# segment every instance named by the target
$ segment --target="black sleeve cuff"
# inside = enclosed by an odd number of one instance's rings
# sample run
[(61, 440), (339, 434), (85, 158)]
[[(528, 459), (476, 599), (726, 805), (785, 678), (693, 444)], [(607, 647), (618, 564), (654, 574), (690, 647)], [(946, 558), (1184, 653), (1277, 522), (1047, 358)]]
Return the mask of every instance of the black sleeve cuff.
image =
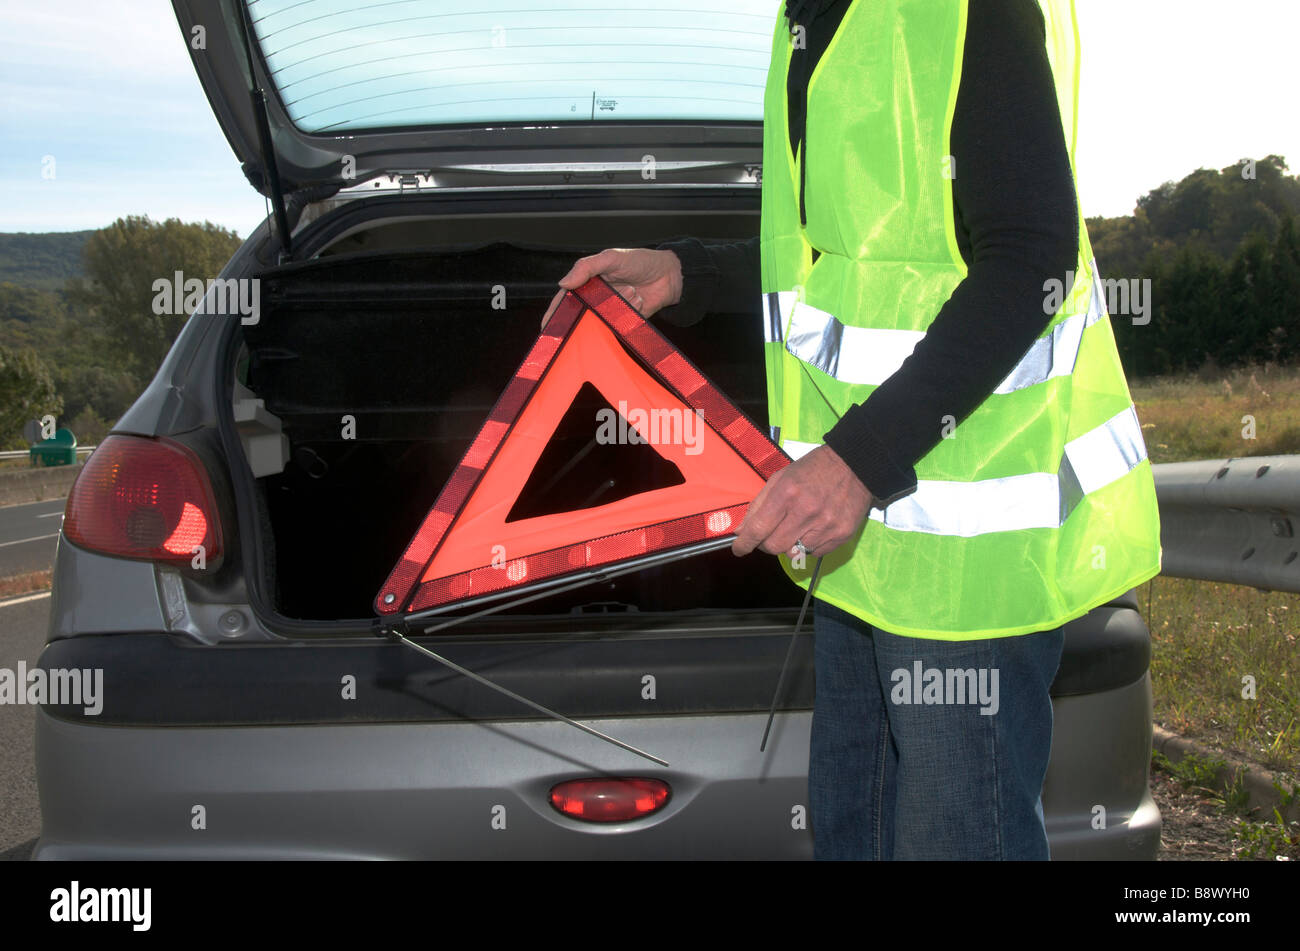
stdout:
[(825, 443), (841, 457), (873, 496), (872, 506), (883, 509), (893, 502), (912, 493), (917, 487), (917, 477), (914, 467), (900, 465), (870, 425), (863, 405), (854, 405), (824, 436)]
[(681, 262), (683, 281), (681, 298), (677, 304), (662, 309), (655, 314), (655, 318), (676, 326), (690, 326), (700, 321), (710, 309), (718, 279), (718, 270), (706, 247), (696, 238), (685, 238), (658, 245), (654, 250), (666, 250), (674, 252)]

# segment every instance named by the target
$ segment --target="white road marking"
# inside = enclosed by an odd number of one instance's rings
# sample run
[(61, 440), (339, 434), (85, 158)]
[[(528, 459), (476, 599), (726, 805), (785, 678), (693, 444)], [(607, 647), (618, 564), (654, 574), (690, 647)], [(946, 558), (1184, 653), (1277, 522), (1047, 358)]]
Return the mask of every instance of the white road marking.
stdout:
[(44, 591), (15, 598), (4, 601), (0, 601), (0, 608), (16, 605), (51, 596), (51, 591)]
[(36, 515), (35, 518), (61, 517), (64, 515), (64, 511), (59, 511), (55, 512)]
[(0, 510), (16, 510), (22, 508), (41, 506), (45, 507), (54, 504), (66, 505), (67, 500), (65, 496), (61, 498), (54, 498), (28, 502), (20, 502), (0, 505)]
[(29, 542), (57, 537), (59, 532), (12, 541), (0, 542), (0, 548)]

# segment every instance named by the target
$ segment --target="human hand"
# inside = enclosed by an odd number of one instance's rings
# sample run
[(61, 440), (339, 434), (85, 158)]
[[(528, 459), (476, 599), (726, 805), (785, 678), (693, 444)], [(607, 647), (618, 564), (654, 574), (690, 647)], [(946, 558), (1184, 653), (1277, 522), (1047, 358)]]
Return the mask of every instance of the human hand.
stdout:
[(640, 313), (648, 318), (664, 307), (674, 305), (680, 300), (683, 280), (680, 261), (674, 252), (645, 249), (616, 249), (603, 250), (597, 254), (580, 258), (559, 282), (561, 289), (554, 297), (542, 320), (543, 329), (567, 291), (580, 287), (596, 275), (602, 277)]
[(794, 558), (800, 553), (794, 542), (801, 541), (808, 555), (819, 557), (832, 551), (855, 534), (867, 516), (874, 497), (842, 459), (829, 446), (818, 447), (772, 476), (751, 503), (732, 546), (734, 555), (743, 556), (758, 548), (770, 554), (786, 553)]

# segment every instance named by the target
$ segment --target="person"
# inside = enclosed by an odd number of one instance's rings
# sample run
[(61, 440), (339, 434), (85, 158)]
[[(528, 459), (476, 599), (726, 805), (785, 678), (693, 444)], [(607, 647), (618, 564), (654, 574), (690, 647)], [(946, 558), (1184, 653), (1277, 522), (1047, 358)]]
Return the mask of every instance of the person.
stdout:
[(776, 554), (794, 581), (808, 588), (816, 558), (822, 560), (814, 594), (815, 697), (809, 769), (810, 817), (818, 859), (1048, 859), (1041, 794), (1051, 750), (1051, 688), (1062, 655), (1063, 625), (1159, 573), (1159, 531), (1152, 473), (1101, 296), (1073, 174), (1078, 42), (1072, 0), (788, 0), (778, 20), (765, 94), (761, 234), (749, 242), (710, 245), (689, 237), (648, 249), (609, 249), (575, 262), (555, 299), (599, 274), (644, 314), (686, 325), (702, 318), (720, 296), (761, 292), (772, 435), (795, 461), (769, 480), (751, 504), (732, 551)]

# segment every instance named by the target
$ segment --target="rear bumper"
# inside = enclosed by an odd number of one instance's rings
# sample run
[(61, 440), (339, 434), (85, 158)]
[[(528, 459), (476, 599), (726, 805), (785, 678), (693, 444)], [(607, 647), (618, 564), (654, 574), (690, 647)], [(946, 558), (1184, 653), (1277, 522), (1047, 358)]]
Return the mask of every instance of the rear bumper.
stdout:
[(1052, 823), (1049, 816), (1049, 840), (1052, 859), (1056, 861), (1111, 861), (1120, 860), (1155, 861), (1160, 846), (1162, 822), (1158, 806), (1147, 789), (1143, 793), (1137, 808), (1118, 817), (1110, 816), (1106, 829), (1094, 828), (1090, 825), (1080, 825), (1077, 821)]
[[(666, 770), (557, 722), (513, 721), (188, 728), (99, 726), (57, 718), (41, 710), (37, 716), (36, 743), (43, 830), (34, 859), (809, 859), (813, 844), (806, 817), (809, 712), (779, 715), (766, 755), (757, 751), (765, 714), (595, 719), (596, 727), (668, 760)], [(1147, 784), (1151, 736), (1134, 725), (1150, 722), (1150, 684), (1147, 677), (1125, 688), (1056, 700), (1053, 754), (1043, 795), (1053, 859), (1153, 859), (1159, 846), (1160, 818)], [(547, 792), (557, 781), (603, 773), (664, 778), (674, 791), (667, 807), (636, 824), (592, 825), (561, 816), (548, 805)]]
[(1127, 686), (1090, 694), (1054, 698), (1054, 723), (1051, 760), (1043, 791), (1045, 819), (1053, 860), (1155, 860), (1160, 844), (1161, 818), (1149, 789), (1152, 731), (1152, 697), (1149, 673)]
[[(564, 725), (547, 721), (230, 728), (164, 728), (94, 727), (38, 713), (36, 742), (43, 831), (32, 856), (38, 859), (566, 859), (661, 858), (810, 859), (813, 845), (805, 822), (793, 821), (805, 808), (809, 713), (780, 717), (766, 755), (758, 751), (765, 715), (627, 718), (593, 722), (597, 727), (672, 763), (666, 770)], [(672, 787), (672, 800), (657, 814), (634, 823), (598, 826), (563, 817), (548, 805), (547, 792), (557, 781), (603, 773), (664, 778)]]

